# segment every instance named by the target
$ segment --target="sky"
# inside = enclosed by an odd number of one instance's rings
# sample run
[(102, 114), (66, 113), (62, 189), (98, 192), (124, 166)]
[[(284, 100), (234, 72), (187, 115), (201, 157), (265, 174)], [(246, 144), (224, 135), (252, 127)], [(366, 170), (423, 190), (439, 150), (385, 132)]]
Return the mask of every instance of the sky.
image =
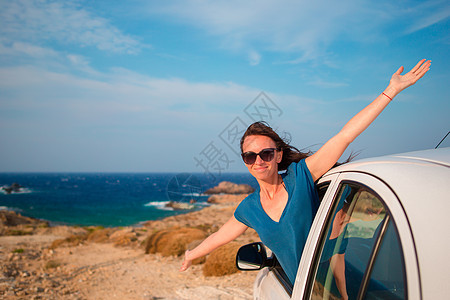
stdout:
[[(449, 81), (450, 3), (444, 0), (416, 1), (355, 0), (341, 1), (188, 1), (94, 1), (0, 0), (0, 172), (196, 172), (213, 174), (247, 171), (239, 156), (238, 141), (246, 127), (254, 121), (265, 120), (297, 148), (315, 151), (342, 128), (348, 120), (384, 90), (392, 74), (403, 65), (408, 72), (421, 58), (432, 59), (431, 69), (420, 81), (397, 96), (373, 124), (350, 145), (343, 158), (351, 152), (359, 152), (359, 158), (434, 148), (450, 129)], [(450, 136), (440, 147), (450, 146)]]

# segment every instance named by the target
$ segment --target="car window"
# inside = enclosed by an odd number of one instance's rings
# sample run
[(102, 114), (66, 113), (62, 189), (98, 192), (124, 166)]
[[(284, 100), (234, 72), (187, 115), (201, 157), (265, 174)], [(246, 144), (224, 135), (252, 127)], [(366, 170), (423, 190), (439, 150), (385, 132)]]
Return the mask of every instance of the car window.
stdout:
[(400, 244), (399, 243), (398, 233), (394, 223), (390, 220), (381, 243), (381, 244), (372, 269), (366, 294), (364, 299), (407, 299), (405, 283), (404, 263)]
[[(324, 232), (320, 249), (320, 255), (316, 260), (316, 270), (311, 295), (311, 299), (356, 299), (362, 282), (370, 264), (371, 258), (375, 248), (380, 247), (377, 242), (379, 233), (386, 225), (389, 218), (385, 207), (382, 201), (375, 193), (365, 186), (351, 182), (340, 185), (336, 198), (333, 211), (328, 221), (326, 230)], [(374, 277), (370, 280), (372, 288), (368, 290), (367, 295), (372, 295), (378, 280), (374, 272)], [(375, 270), (379, 270), (375, 263)], [(381, 247), (379, 252), (384, 253)], [(382, 264), (380, 255), (380, 264)]]

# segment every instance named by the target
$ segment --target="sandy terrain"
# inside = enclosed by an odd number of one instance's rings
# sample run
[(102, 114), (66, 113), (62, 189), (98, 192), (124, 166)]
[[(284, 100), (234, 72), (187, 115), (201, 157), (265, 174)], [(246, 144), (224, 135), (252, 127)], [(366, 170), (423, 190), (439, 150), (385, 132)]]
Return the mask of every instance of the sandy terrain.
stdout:
[[(252, 287), (257, 272), (238, 272), (230, 275), (211, 277), (204, 277), (202, 269), (204, 265), (194, 265), (187, 271), (182, 273), (178, 271), (182, 260), (182, 256), (171, 256), (163, 257), (160, 253), (145, 254), (144, 241), (153, 232), (175, 226), (202, 227), (208, 234), (214, 231), (230, 217), (236, 203), (215, 205), (202, 210), (157, 221), (148, 222), (142, 227), (129, 227), (111, 230), (106, 238), (100, 238), (101, 234), (78, 243), (64, 243), (52, 248), (53, 241), (84, 233), (87, 229), (67, 226), (45, 228), (41, 226), (35, 227), (31, 235), (0, 236), (0, 299), (252, 299)], [(241, 245), (259, 240), (255, 232), (249, 230), (236, 241)], [(28, 229), (34, 226), (26, 225)]]

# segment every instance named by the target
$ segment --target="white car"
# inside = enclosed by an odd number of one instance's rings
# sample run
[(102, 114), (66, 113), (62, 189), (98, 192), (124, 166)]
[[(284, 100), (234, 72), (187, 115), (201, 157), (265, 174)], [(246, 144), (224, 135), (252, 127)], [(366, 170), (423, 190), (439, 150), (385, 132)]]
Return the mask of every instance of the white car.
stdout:
[(236, 263), (240, 270), (260, 270), (254, 284), (254, 299), (354, 299), (449, 299), (450, 291), (450, 234), (446, 231), (449, 225), (450, 203), (450, 148), (420, 151), (360, 160), (348, 163), (332, 169), (319, 179), (317, 184), (321, 203), (312, 225), (299, 266), (295, 282), (293, 287), (274, 257), (268, 257), (263, 243), (254, 243), (241, 247), (237, 255)]

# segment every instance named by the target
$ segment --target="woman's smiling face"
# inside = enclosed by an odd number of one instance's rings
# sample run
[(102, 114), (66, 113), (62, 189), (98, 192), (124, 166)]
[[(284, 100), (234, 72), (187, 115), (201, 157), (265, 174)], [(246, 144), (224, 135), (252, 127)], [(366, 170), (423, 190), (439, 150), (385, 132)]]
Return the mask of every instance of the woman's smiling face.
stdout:
[[(265, 161), (258, 155), (254, 163), (252, 164), (246, 164), (249, 171), (257, 180), (267, 180), (275, 177), (273, 176), (278, 176), (278, 163), (281, 162), (282, 156), (282, 151), (276, 150), (274, 157), (271, 161)], [(252, 135), (246, 137), (243, 144), (243, 153), (249, 152), (260, 153), (263, 149), (274, 148), (278, 148), (274, 141), (270, 138), (266, 136), (258, 135)]]

